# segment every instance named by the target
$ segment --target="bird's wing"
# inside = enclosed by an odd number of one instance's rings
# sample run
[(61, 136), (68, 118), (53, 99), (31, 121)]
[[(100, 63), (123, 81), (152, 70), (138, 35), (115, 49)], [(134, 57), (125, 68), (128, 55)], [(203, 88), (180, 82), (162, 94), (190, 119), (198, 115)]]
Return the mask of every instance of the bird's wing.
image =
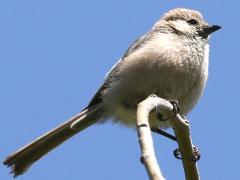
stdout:
[(104, 82), (100, 88), (98, 90), (91, 100), (87, 108), (91, 107), (103, 101), (103, 94), (106, 89), (110, 86), (113, 79), (117, 78), (117, 75), (118, 67), (129, 55), (138, 50), (145, 44), (146, 44), (146, 41), (149, 41), (152, 36), (152, 34), (151, 33), (147, 33), (136, 40), (134, 42), (128, 49), (124, 54), (122, 58), (114, 65), (106, 75), (105, 81)]

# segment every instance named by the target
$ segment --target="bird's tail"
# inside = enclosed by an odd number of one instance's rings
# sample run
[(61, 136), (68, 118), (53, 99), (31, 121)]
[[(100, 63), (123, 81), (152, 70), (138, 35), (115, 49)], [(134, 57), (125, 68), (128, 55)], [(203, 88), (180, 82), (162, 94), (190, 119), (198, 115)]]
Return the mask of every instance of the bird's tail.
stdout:
[[(6, 165), (11, 168), (11, 172), (15, 177), (22, 174), (27, 171), (30, 166), (46, 154), (56, 147), (61, 144), (74, 135), (95, 123), (100, 119), (102, 114), (101, 105), (98, 104), (92, 107), (86, 109), (81, 112), (69, 120), (50, 131), (20, 149), (13, 153), (8, 156), (2, 164)], [(71, 127), (74, 122), (74, 128)], [(77, 126), (76, 124), (75, 122), (77, 122)]]

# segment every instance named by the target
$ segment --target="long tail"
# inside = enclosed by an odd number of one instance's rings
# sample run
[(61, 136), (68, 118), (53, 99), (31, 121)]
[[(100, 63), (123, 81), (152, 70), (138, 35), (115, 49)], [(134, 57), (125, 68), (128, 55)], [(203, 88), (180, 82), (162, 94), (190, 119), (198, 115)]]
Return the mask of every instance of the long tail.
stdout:
[[(80, 113), (69, 120), (50, 131), (18, 150), (7, 157), (3, 163), (5, 165), (11, 168), (11, 172), (15, 177), (22, 174), (28, 170), (31, 165), (42, 157), (53, 149), (61, 144), (74, 135), (95, 123), (101, 118), (101, 114), (102, 112), (100, 104), (94, 106), (84, 110)], [(72, 123), (77, 121), (77, 128), (71, 128)]]

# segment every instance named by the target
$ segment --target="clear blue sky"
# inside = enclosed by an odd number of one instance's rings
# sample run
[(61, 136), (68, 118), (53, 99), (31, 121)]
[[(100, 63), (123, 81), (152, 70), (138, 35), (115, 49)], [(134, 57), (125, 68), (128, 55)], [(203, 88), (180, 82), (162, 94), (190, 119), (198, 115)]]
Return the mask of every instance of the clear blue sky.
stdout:
[[(103, 81), (104, 75), (119, 58), (134, 40), (148, 30), (161, 15), (168, 10), (177, 7), (193, 8), (201, 11), (206, 19), (211, 23), (222, 25), (222, 29), (214, 34), (211, 39), (210, 66), (209, 79), (205, 93), (196, 107), (190, 115), (192, 135), (194, 142), (200, 149), (202, 157), (198, 164), (202, 179), (207, 180), (232, 180), (239, 179), (239, 129), (240, 123), (238, 114), (239, 110), (240, 75), (239, 46), (240, 39), (239, 32), (239, 6), (238, 1), (203, 0), (189, 1), (184, 0), (180, 1), (154, 0), (149, 1), (127, 0), (116, 1), (112, 0), (65, 1), (59, 0), (44, 0), (38, 1), (22, 0), (0, 1), (0, 81), (1, 85), (0, 96), (0, 117), (1, 121), (0, 142), (0, 160), (13, 151), (77, 113), (85, 106)], [(109, 123), (102, 126), (95, 126), (90, 128), (72, 139), (34, 164), (28, 172), (17, 179), (22, 180), (74, 180), (78, 179), (91, 180), (124, 180), (131, 179), (146, 180), (147, 176), (144, 167), (139, 163), (140, 151), (135, 131)], [(155, 146), (158, 159), (162, 170), (166, 178), (170, 180), (184, 179), (182, 164), (172, 156), (172, 151), (178, 146), (174, 143), (159, 136), (154, 135)], [(9, 180), (13, 178), (8, 175), (9, 170), (0, 164), (0, 180)]]

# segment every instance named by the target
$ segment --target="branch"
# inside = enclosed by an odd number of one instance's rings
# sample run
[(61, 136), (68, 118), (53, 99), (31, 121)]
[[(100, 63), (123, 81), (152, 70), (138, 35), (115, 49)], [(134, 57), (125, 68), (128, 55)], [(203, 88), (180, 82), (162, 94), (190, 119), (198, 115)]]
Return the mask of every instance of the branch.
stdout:
[(177, 114), (171, 123), (175, 134), (176, 135), (180, 153), (181, 153), (182, 161), (184, 169), (186, 180), (198, 180), (200, 179), (198, 170), (196, 162), (199, 158), (199, 156), (198, 151), (195, 150), (193, 145), (192, 144), (191, 136), (190, 131), (190, 125), (188, 121), (183, 119), (181, 116), (182, 115)]
[(149, 176), (150, 180), (164, 180), (164, 177), (162, 175), (156, 159), (153, 144), (150, 127), (148, 118), (151, 111), (155, 110), (161, 113), (167, 114), (173, 116), (175, 117), (171, 120), (171, 123), (178, 141), (179, 151), (180, 151), (185, 173), (186, 180), (200, 180), (199, 175), (196, 163), (197, 154), (193, 147), (190, 135), (189, 123), (185, 120), (178, 114), (174, 115), (173, 112), (174, 108), (172, 104), (168, 101), (164, 99), (154, 96), (156, 95), (151, 95), (146, 99), (139, 104), (138, 103), (137, 116), (137, 128), (140, 146), (142, 152), (141, 159), (144, 164)]
[(161, 100), (154, 97), (156, 96), (150, 96), (139, 104), (138, 103), (137, 114), (137, 129), (139, 140), (140, 145), (142, 153), (141, 158), (142, 161), (145, 166), (146, 169), (150, 179), (153, 180), (163, 180), (165, 179), (162, 175), (156, 159), (153, 144), (150, 127), (148, 119), (149, 113), (153, 110), (155, 110), (157, 106), (165, 106), (164, 102), (166, 102), (170, 104), (171, 107), (172, 105), (167, 101), (158, 101)]

